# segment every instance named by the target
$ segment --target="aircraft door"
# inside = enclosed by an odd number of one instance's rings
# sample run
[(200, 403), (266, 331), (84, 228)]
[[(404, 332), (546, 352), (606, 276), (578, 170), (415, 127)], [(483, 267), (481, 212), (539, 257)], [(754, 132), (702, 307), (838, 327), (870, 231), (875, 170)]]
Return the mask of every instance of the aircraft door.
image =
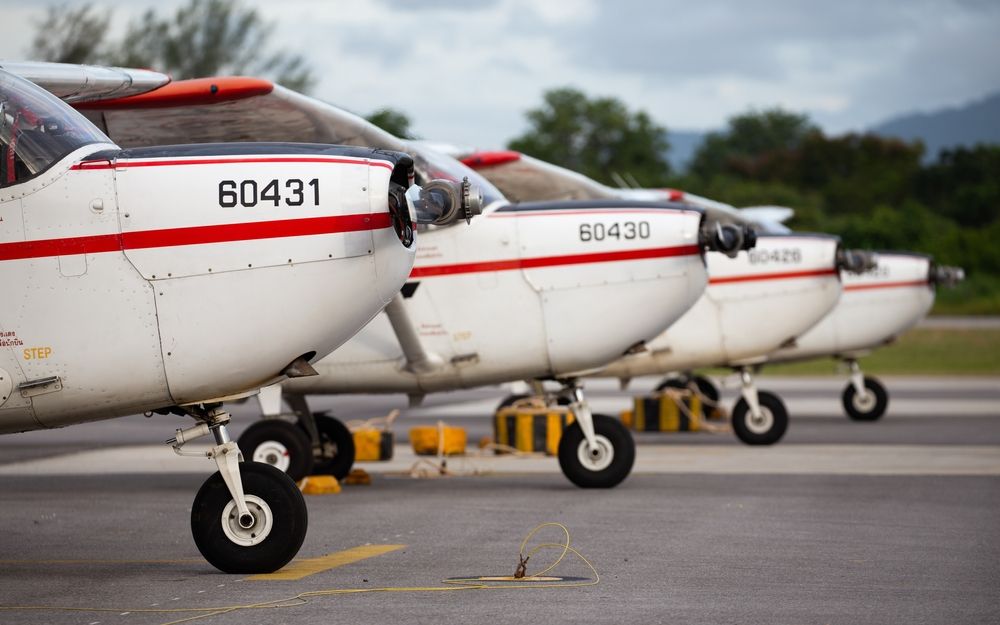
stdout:
[[(27, 297), (11, 322), (22, 336), (25, 352), (19, 359), (28, 383), (58, 377), (58, 383), (38, 388), (30, 398), (35, 418), (46, 427), (57, 427), (105, 415), (107, 404), (148, 401), (157, 395), (163, 403), (169, 403), (156, 323), (156, 312), (151, 285), (143, 279), (120, 250), (119, 214), (113, 172), (108, 161), (89, 160), (86, 167), (67, 170), (46, 186), (22, 198), (24, 233), (27, 240), (52, 239), (52, 233), (59, 233), (57, 256), (32, 259), (24, 268), (27, 285), (46, 285), (44, 297)], [(66, 311), (73, 311), (72, 323), (67, 323)]]
[(13, 432), (39, 428), (32, 411), (30, 399), (22, 396), (17, 387), (25, 378), (17, 359), (21, 349), (22, 342), (15, 331), (11, 330), (0, 319), (0, 432)]

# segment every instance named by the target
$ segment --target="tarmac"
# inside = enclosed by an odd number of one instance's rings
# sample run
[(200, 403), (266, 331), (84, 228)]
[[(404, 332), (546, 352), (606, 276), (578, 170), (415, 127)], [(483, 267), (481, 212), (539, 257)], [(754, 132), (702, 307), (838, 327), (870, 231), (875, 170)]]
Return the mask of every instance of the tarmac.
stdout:
[[(494, 388), (432, 396), (397, 419), (394, 461), (361, 465), (374, 476), (371, 486), (345, 486), (340, 495), (308, 496), (310, 530), (299, 556), (285, 569), (293, 579), (223, 575), (203, 561), (190, 537), (189, 514), (195, 492), (214, 467), (205, 459), (177, 457), (160, 442), (190, 423), (179, 417), (130, 418), (0, 438), (0, 624), (164, 624), (200, 616), (196, 623), (509, 623), (513, 622), (680, 623), (997, 623), (1000, 615), (1000, 378), (885, 378), (891, 394), (889, 414), (877, 423), (854, 423), (840, 413), (841, 378), (764, 378), (760, 386), (782, 394), (793, 417), (786, 438), (772, 448), (746, 448), (729, 433), (639, 433), (635, 473), (615, 490), (583, 491), (568, 484), (553, 458), (477, 456), (448, 459), (444, 476), (435, 459), (417, 459), (405, 444), (408, 427), (442, 420), (468, 428), (471, 442), (491, 432), (490, 413), (505, 390)], [(452, 578), (512, 575), (524, 534), (545, 521), (566, 525), (574, 546), (595, 569), (571, 554), (550, 573), (555, 582), (491, 583), (489, 589), (441, 583)], [(405, 398), (349, 396), (312, 399), (312, 406), (351, 419), (366, 419), (406, 405)], [(614, 413), (629, 406), (631, 394), (650, 389), (654, 380), (638, 380), (625, 392), (609, 381), (588, 381), (588, 395), (596, 411)], [(256, 409), (252, 401), (234, 407), (234, 433), (253, 420)], [(528, 573), (544, 569), (559, 553), (545, 550), (529, 560)], [(562, 541), (559, 528), (546, 527), (532, 543)], [(730, 406), (736, 389), (727, 388), (723, 403)], [(415, 463), (423, 478), (410, 477)]]

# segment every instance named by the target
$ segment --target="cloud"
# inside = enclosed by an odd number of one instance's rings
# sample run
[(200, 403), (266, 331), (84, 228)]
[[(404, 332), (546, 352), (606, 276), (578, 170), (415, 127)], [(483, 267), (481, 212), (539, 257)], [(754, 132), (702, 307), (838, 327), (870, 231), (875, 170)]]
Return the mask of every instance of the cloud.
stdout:
[[(620, 0), (616, 1), (449, 0), (354, 2), (286, 1), (253, 5), (277, 25), (273, 45), (306, 56), (320, 77), (316, 95), (355, 111), (366, 112), (388, 105), (408, 113), (423, 137), (497, 147), (525, 129), (524, 111), (538, 105), (546, 88), (571, 85), (594, 95), (619, 97), (633, 108), (643, 108), (669, 128), (714, 128), (741, 111), (778, 105), (808, 114), (830, 131), (861, 129), (897, 113), (942, 107), (968, 101), (1000, 89), (1000, 4), (992, 0), (844, 0), (827, 3), (803, 3), (793, 0), (721, 0), (714, 2)], [(42, 15), (45, 5), (28, 7), (23, 2), (0, 0), (10, 27), (0, 45), (0, 57), (21, 57), (31, 38), (30, 15)], [(102, 5), (115, 12), (116, 29), (152, 3), (103, 0)], [(155, 5), (171, 11), (180, 1), (168, 0)]]

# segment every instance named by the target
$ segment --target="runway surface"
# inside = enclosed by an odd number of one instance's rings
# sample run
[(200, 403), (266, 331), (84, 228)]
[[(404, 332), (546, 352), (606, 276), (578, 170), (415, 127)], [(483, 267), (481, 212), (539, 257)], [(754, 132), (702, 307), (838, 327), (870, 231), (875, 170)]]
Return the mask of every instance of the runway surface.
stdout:
[[(213, 468), (207, 460), (177, 457), (159, 442), (189, 423), (178, 417), (134, 417), (64, 429), (0, 437), (0, 606), (98, 608), (108, 611), (0, 610), (0, 624), (148, 624), (208, 615), (197, 623), (579, 622), (706, 623), (993, 623), (1000, 619), (1000, 379), (972, 378), (884, 379), (892, 395), (889, 415), (877, 423), (853, 423), (840, 414), (839, 396), (845, 381), (833, 378), (763, 379), (761, 386), (782, 394), (793, 416), (787, 437), (773, 448), (747, 448), (728, 433), (640, 434), (635, 474), (615, 490), (591, 492), (571, 487), (553, 459), (473, 458), (448, 464), (460, 477), (414, 479), (405, 475), (414, 458), (400, 446), (394, 463), (364, 465), (375, 475), (372, 486), (346, 486), (340, 495), (307, 497), (311, 528), (294, 567), (316, 571), (293, 581), (218, 574), (202, 560), (190, 537), (189, 512), (194, 493)], [(546, 520), (568, 526), (574, 543), (600, 573), (600, 583), (581, 587), (477, 590), (441, 585), (445, 578), (512, 574), (523, 534)], [(471, 440), (491, 432), (490, 411), (505, 391), (495, 388), (428, 397), (423, 407), (407, 411), (395, 428), (401, 443), (409, 426), (444, 420), (468, 427)], [(402, 398), (352, 397), (314, 399), (313, 408), (330, 409), (343, 418), (368, 418), (406, 404)], [(245, 606), (331, 589), (371, 589), (381, 587), (449, 588), (345, 595), (321, 594), (274, 607), (216, 613), (140, 611)], [(587, 391), (597, 411), (614, 412), (628, 406), (630, 395), (608, 382), (590, 382)], [(595, 576), (580, 560), (566, 561), (551, 573), (588, 584)], [(234, 431), (252, 421), (256, 407), (250, 402), (234, 407)], [(529, 565), (529, 571), (542, 569), (554, 555), (542, 552)], [(654, 380), (639, 380), (634, 390), (648, 390)], [(561, 536), (550, 528), (540, 538), (556, 541)]]

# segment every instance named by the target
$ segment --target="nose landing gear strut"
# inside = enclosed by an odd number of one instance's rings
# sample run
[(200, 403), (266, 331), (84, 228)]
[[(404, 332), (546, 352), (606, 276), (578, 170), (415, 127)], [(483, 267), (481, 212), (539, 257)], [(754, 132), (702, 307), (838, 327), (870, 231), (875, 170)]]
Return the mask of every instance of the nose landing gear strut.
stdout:
[(575, 421), (563, 431), (558, 448), (559, 465), (565, 476), (574, 484), (583, 488), (611, 488), (622, 482), (630, 474), (635, 458), (635, 443), (630, 433), (621, 422), (607, 415), (592, 414), (583, 394), (582, 388), (573, 380), (564, 382), (560, 395), (569, 400), (569, 406)]
[(856, 359), (850, 359), (846, 361), (850, 368), (850, 380), (842, 395), (842, 402), (846, 413), (853, 421), (876, 421), (884, 415), (888, 406), (888, 394), (884, 386), (876, 379), (864, 375)]
[[(307, 512), (303, 496), (293, 481), (281, 471), (269, 465), (253, 462), (244, 462), (238, 446), (230, 438), (226, 427), (231, 416), (218, 405), (183, 408), (184, 412), (198, 420), (199, 424), (187, 429), (177, 430), (174, 437), (167, 441), (179, 455), (203, 456), (214, 460), (219, 470), (203, 484), (192, 505), (191, 524), (194, 540), (201, 553), (214, 566), (226, 573), (269, 573), (281, 568), (296, 555), (304, 539), (308, 522)], [(207, 452), (197, 453), (181, 451), (184, 444), (209, 434), (213, 435), (215, 443)]]
[(750, 445), (771, 445), (781, 439), (788, 427), (788, 413), (781, 399), (775, 394), (757, 389), (751, 368), (745, 366), (739, 369), (741, 384), (741, 398), (734, 406), (731, 417), (733, 430), (738, 438), (743, 442)]

